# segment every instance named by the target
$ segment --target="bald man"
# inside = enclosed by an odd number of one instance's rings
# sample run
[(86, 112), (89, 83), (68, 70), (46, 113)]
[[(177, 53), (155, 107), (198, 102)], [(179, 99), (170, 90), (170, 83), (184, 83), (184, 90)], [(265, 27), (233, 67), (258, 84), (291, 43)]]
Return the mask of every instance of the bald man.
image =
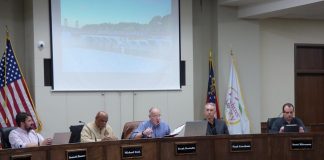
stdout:
[(170, 134), (170, 129), (169, 125), (164, 122), (161, 121), (161, 116), (160, 111), (158, 108), (154, 107), (149, 110), (149, 120), (143, 122), (139, 125), (137, 129), (134, 130), (131, 134), (130, 139), (152, 138), (160, 138)]
[(102, 141), (113, 140), (117, 140), (117, 137), (115, 136), (111, 127), (108, 123), (108, 115), (106, 112), (102, 111), (101, 111), (99, 112), (98, 112), (95, 118), (95, 121), (84, 125), (84, 126), (81, 132), (81, 142), (93, 142)]

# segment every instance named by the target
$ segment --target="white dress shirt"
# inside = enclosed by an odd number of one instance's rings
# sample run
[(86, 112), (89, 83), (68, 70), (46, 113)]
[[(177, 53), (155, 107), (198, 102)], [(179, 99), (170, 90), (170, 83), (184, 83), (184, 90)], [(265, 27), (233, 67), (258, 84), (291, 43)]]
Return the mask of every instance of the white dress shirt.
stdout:
[(36, 144), (41, 144), (41, 143), (44, 139), (41, 135), (37, 133), (33, 130), (30, 130), (28, 133), (27, 131), (22, 129), (18, 127), (10, 132), (9, 137), (9, 141), (10, 143), (12, 148), (25, 148), (27, 144), (33, 143)]

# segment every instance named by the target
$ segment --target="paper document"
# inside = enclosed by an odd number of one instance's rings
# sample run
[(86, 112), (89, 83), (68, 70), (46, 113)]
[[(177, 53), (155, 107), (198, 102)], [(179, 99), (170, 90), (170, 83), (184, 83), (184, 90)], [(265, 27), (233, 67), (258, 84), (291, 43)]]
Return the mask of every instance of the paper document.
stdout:
[(184, 124), (180, 126), (171, 132), (170, 135), (177, 135), (184, 129), (185, 125), (186, 124)]

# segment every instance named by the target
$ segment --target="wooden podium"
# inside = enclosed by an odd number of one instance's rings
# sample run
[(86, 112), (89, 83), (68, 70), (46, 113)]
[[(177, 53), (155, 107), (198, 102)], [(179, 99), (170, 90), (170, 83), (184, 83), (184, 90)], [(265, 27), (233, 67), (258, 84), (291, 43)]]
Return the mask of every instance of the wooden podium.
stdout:
[(180, 137), (152, 139), (130, 140), (124, 140), (104, 142), (83, 143), (60, 145), (45, 146), (20, 149), (12, 149), (0, 150), (0, 160), (18, 159), (25, 156), (32, 160), (63, 160), (72, 159), (76, 160), (80, 159), (95, 160), (111, 160), (130, 159), (153, 160), (185, 160), (189, 159), (206, 160), (228, 160), (232, 159), (247, 160), (255, 159), (270, 160), (303, 160), (307, 159), (318, 160), (322, 160), (324, 156), (324, 133), (313, 132), (315, 133), (306, 133), (300, 134), (296, 133), (284, 134), (261, 134), (239, 135), (233, 135), (229, 136), (225, 135), (196, 137)]

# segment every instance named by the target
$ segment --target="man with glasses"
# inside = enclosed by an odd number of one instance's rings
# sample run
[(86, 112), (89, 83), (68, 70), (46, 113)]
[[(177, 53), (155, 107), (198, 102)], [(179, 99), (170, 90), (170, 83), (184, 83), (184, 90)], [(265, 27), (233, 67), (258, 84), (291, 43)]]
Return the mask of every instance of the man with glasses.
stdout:
[(274, 122), (272, 125), (270, 132), (271, 133), (281, 133), (285, 132), (285, 125), (292, 125), (297, 124), (295, 125), (299, 126), (299, 133), (303, 133), (306, 131), (303, 122), (299, 118), (295, 117), (294, 116), (294, 107), (291, 103), (287, 103), (283, 105), (282, 109), (283, 117), (276, 120)]
[(134, 130), (131, 134), (130, 139), (152, 138), (160, 138), (170, 134), (170, 128), (168, 124), (162, 121), (161, 120), (161, 116), (159, 108), (153, 107), (149, 110), (149, 120), (143, 122), (139, 125), (137, 129)]

